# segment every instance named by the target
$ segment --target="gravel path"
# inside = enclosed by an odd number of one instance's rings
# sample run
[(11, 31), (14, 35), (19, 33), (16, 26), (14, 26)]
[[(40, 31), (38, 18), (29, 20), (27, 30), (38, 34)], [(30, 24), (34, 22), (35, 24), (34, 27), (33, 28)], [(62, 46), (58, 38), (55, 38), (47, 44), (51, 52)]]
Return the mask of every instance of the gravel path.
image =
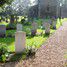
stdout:
[(67, 22), (65, 22), (64, 21), (63, 26), (62, 26), (55, 32), (56, 33), (49, 37), (49, 38), (45, 44), (40, 48), (39, 49), (36, 54), (36, 55), (35, 59), (31, 59), (20, 62), (8, 63), (5, 64), (4, 67), (67, 67), (67, 58), (63, 57), (66, 55), (67, 55)]

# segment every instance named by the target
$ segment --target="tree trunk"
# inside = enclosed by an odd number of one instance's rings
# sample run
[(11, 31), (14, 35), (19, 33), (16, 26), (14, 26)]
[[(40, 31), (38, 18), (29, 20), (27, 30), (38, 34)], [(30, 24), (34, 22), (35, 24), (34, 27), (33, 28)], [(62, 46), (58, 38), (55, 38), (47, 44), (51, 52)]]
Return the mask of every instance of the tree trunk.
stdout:
[(14, 23), (14, 15), (11, 15), (10, 22), (10, 23)]
[(15, 20), (17, 24), (18, 20), (16, 19), (18, 19), (16, 15)]

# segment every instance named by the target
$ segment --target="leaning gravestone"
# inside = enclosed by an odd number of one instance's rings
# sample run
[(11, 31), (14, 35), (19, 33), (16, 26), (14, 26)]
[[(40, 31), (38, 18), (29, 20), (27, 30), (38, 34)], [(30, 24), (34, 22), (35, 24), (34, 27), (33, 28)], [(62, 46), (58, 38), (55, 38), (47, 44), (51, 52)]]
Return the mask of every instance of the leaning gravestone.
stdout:
[(45, 21), (43, 25), (45, 26), (45, 34), (50, 34), (50, 23), (46, 22)]
[(55, 18), (52, 23), (53, 29), (56, 29), (56, 26), (57, 22)]
[(15, 52), (18, 53), (24, 52), (22, 51), (25, 49), (26, 39), (26, 33), (22, 31), (22, 27), (21, 24), (18, 24), (17, 27), (17, 31), (15, 35)]
[(17, 24), (17, 31), (22, 31), (22, 24)]
[(33, 22), (32, 25), (31, 35), (34, 36), (36, 35), (37, 29), (37, 23)]
[(6, 35), (6, 26), (4, 25), (0, 25), (0, 37), (5, 37)]

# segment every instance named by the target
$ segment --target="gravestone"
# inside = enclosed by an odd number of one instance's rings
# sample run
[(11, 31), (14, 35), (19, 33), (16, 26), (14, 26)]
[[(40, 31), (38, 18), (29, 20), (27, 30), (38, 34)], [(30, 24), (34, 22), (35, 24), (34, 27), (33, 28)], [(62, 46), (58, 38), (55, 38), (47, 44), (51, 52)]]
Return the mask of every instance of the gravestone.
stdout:
[(49, 22), (51, 26), (52, 24), (52, 23), (51, 19), (48, 19), (48, 24)]
[(17, 31), (22, 31), (22, 24), (17, 24)]
[(54, 18), (52, 20), (52, 25), (53, 29), (56, 29), (57, 20)]
[(6, 26), (4, 25), (0, 25), (0, 37), (5, 37), (6, 35)]
[(45, 26), (45, 34), (50, 34), (50, 23), (46, 22), (45, 21), (43, 25)]
[(15, 51), (16, 53), (20, 53), (24, 51), (26, 42), (26, 33), (22, 31), (17, 31), (15, 35)]
[(53, 21), (53, 29), (57, 29), (56, 28), (57, 21), (55, 21), (57, 20)]
[(32, 30), (37, 30), (37, 23), (33, 22), (32, 25)]
[(37, 31), (37, 23), (33, 22), (32, 25), (31, 35), (34, 36), (36, 35)]

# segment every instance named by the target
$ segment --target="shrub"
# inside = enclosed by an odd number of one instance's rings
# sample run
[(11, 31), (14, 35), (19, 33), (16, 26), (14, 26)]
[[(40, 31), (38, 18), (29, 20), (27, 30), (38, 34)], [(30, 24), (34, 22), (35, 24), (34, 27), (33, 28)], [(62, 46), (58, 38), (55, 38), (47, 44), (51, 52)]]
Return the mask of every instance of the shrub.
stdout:
[(30, 28), (24, 28), (23, 31), (25, 31), (27, 36), (30, 34)]
[(31, 30), (31, 36), (35, 36), (37, 32), (37, 30)]
[(16, 24), (15, 23), (11, 23), (7, 25), (6, 28), (7, 30), (11, 30), (16, 29)]
[(16, 30), (7, 30), (6, 35), (6, 37), (15, 37), (15, 34)]
[(0, 60), (1, 62), (5, 62), (8, 55), (8, 50), (6, 45), (4, 45), (0, 44)]

